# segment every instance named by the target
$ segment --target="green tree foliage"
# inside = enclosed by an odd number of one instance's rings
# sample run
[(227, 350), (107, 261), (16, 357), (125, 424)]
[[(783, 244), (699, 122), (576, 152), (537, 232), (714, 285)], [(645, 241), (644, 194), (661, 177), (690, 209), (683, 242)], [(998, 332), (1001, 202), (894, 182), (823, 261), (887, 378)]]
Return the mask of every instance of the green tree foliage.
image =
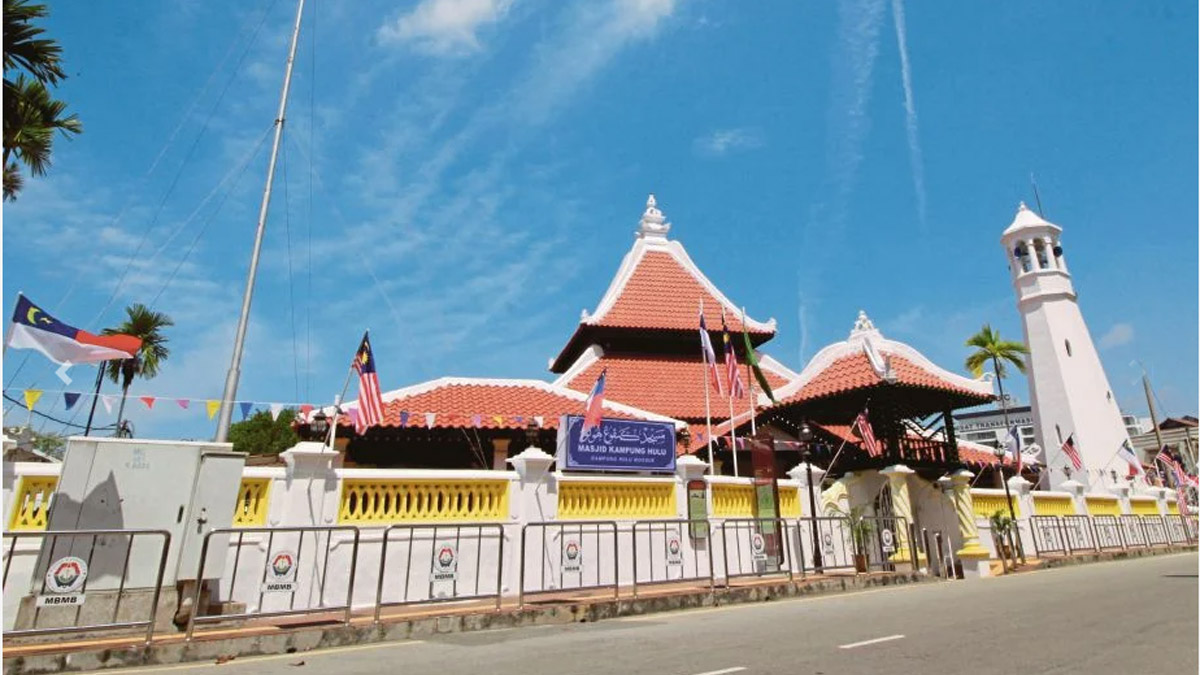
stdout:
[(166, 345), (168, 339), (162, 330), (175, 324), (167, 314), (153, 311), (139, 303), (126, 307), (127, 318), (119, 326), (104, 329), (102, 333), (106, 335), (123, 334), (135, 336), (142, 340), (142, 345), (134, 359), (107, 361), (107, 374), (112, 381), (122, 385), (122, 398), (118, 413), (117, 426), (120, 430), (128, 390), (136, 376), (150, 380), (158, 374), (159, 369), (168, 357), (170, 352)]
[(231, 425), (228, 438), (233, 444), (233, 450), (240, 452), (245, 452), (252, 455), (275, 455), (294, 446), (300, 439), (292, 425), (296, 412), (292, 409), (284, 409), (276, 420), (272, 420), (271, 415), (265, 411), (259, 411), (245, 420)]
[(27, 0), (4, 0), (3, 177), (3, 195), (5, 200), (14, 200), (22, 188), (23, 180), (17, 160), (24, 164), (33, 175), (44, 175), (51, 164), (50, 159), (55, 131), (66, 137), (82, 132), (82, 125), (76, 114), (66, 115), (66, 103), (53, 98), (48, 88), (56, 85), (66, 77), (61, 64), (62, 50), (56, 41), (43, 37), (44, 30), (34, 24), (34, 20), (46, 18), (46, 5), (29, 4)]

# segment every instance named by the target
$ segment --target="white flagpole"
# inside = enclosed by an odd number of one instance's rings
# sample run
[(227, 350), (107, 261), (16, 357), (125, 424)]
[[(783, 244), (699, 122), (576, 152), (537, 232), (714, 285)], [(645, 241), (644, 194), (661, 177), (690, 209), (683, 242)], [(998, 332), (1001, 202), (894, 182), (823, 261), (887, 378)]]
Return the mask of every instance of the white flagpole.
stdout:
[(733, 464), (735, 477), (739, 477), (737, 450), (736, 436), (734, 415), (733, 392), (733, 383), (730, 381), (729, 402), (729, 419), (731, 439), (731, 444), (733, 455)]
[[(755, 382), (755, 377), (749, 362), (751, 354), (746, 354), (746, 360), (747, 378), (749, 386), (749, 398), (748, 402), (752, 436), (757, 436), (756, 421)], [(746, 334), (746, 313), (743, 305), (741, 316), (743, 330), (743, 334)]]
[[(711, 422), (710, 399), (707, 380), (708, 376), (708, 358), (704, 347), (703, 336), (701, 345), (702, 359), (702, 366), (703, 370), (702, 385), (705, 396), (706, 425), (707, 431), (706, 437), (708, 449), (709, 474), (714, 475), (715, 466), (713, 454), (712, 426)], [(701, 299), (700, 306), (700, 314), (703, 318), (703, 302)]]

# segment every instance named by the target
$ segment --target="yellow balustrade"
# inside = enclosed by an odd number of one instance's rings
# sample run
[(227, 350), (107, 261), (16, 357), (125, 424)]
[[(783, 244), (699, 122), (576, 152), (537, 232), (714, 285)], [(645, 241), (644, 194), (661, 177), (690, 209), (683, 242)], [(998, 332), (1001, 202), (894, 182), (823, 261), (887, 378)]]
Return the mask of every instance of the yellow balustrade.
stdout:
[(712, 485), (712, 516), (719, 518), (746, 518), (753, 517), (755, 500), (754, 489), (752, 485), (738, 484), (726, 484), (718, 483)]
[[(1006, 496), (1002, 494), (980, 493), (972, 491), (973, 512), (976, 517), (989, 518), (998, 510), (1008, 515), (1008, 502)], [(1013, 510), (1017, 517), (1022, 516), (1018, 498), (1013, 495), (1012, 502)]]
[(234, 527), (260, 527), (266, 525), (269, 492), (271, 479), (267, 478), (253, 478), (243, 477), (240, 484), (232, 523)]
[(47, 514), (51, 498), (55, 491), (58, 480), (58, 476), (20, 476), (12, 503), (9, 530), (44, 530), (47, 525)]
[(1167, 502), (1167, 510), (1168, 514), (1175, 515), (1179, 515), (1180, 513), (1178, 505), (1176, 502)]
[(1075, 515), (1076, 513), (1072, 498), (1068, 496), (1052, 495), (1040, 495), (1034, 492), (1033, 496), (1035, 515)]
[(508, 518), (508, 480), (374, 479), (343, 479), (338, 521), (347, 524), (383, 524), (412, 521), (500, 521)]
[(675, 518), (677, 514), (674, 483), (657, 482), (643, 483), (604, 481), (572, 481), (559, 483), (558, 502), (558, 518), (563, 519), (630, 519)]
[(778, 491), (779, 499), (780, 517), (787, 518), (797, 518), (801, 516), (801, 503), (798, 497), (798, 491), (793, 488), (780, 486)]
[(1087, 511), (1089, 515), (1121, 515), (1122, 513), (1117, 497), (1097, 496), (1086, 496)]
[(1139, 499), (1135, 497), (1130, 499), (1131, 512), (1136, 515), (1159, 515), (1159, 512), (1156, 500), (1144, 498)]

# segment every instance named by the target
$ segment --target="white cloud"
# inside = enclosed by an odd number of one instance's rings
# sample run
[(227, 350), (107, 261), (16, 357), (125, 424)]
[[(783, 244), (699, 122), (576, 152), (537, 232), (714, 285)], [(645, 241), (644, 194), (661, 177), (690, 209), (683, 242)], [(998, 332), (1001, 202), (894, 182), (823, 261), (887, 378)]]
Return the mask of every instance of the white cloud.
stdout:
[(892, 10), (899, 54), (906, 115), (906, 131), (910, 157), (910, 162), (917, 202), (919, 222), (924, 228), (926, 220), (926, 195), (924, 181), (923, 163), (918, 131), (918, 122), (912, 85), (911, 67), (908, 54), (907, 39), (903, 0), (892, 0)]
[(712, 156), (722, 156), (730, 152), (753, 149), (761, 146), (763, 142), (761, 134), (757, 129), (744, 128), (719, 129), (694, 139), (693, 146), (697, 154)]
[(477, 52), (481, 47), (477, 33), (482, 27), (500, 21), (511, 6), (513, 0), (424, 0), (410, 12), (388, 22), (379, 29), (379, 38), (386, 43), (408, 43), (418, 50), (426, 53), (445, 56), (462, 55)]
[(1126, 345), (1133, 341), (1135, 332), (1133, 326), (1128, 323), (1117, 323), (1112, 326), (1100, 339), (1098, 344), (1101, 349), (1106, 349)]

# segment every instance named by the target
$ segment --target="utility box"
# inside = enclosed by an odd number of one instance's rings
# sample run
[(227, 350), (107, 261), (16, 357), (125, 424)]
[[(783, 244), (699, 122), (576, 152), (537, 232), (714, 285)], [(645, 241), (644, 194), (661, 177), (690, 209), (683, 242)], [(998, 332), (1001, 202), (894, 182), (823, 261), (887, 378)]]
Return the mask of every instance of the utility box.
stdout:
[[(230, 443), (167, 441), (73, 437), (68, 442), (57, 490), (48, 515), (48, 530), (131, 529), (156, 529), (169, 531), (171, 538), (162, 584), (170, 588), (178, 581), (219, 578), (225, 563), (228, 535), (214, 535), (202, 575), (197, 573), (205, 535), (213, 529), (231, 527), (246, 454), (232, 452)], [(71, 537), (71, 543), (54, 541), (49, 536), (43, 544), (43, 560), (47, 562), (69, 555), (89, 560), (88, 589), (153, 587), (161, 555), (161, 537), (148, 535), (129, 536), (119, 535), (104, 537)]]

